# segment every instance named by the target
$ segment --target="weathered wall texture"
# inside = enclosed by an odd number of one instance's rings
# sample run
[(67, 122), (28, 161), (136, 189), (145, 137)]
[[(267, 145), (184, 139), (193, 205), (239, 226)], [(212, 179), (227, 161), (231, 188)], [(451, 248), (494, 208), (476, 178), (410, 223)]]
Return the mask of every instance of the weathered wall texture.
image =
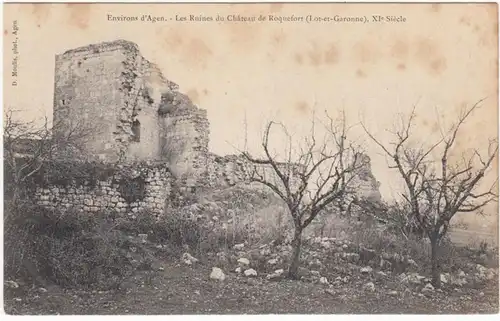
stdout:
[(208, 122), (205, 111), (197, 108), (188, 97), (178, 92), (178, 86), (164, 78), (157, 66), (142, 57), (136, 44), (127, 41), (119, 40), (112, 42), (91, 45), (67, 51), (56, 57), (54, 107), (54, 130), (59, 131), (66, 131), (77, 126), (91, 129), (92, 135), (85, 137), (87, 154), (92, 155), (101, 160), (113, 162), (119, 160), (131, 161), (154, 160), (176, 161), (179, 174), (193, 170), (192, 161), (208, 151)]
[[(252, 177), (262, 178), (279, 186), (280, 186), (281, 182), (270, 165), (256, 165), (249, 162), (245, 157), (234, 155), (220, 156), (213, 154), (209, 154), (205, 172), (203, 174), (203, 180), (207, 186), (229, 186), (244, 182), (249, 182)], [(295, 180), (293, 175), (291, 181), (291, 186), (297, 186), (299, 182)], [(284, 164), (279, 164), (281, 170), (285, 172), (287, 170), (282, 166), (287, 166)]]
[(175, 95), (167, 94), (162, 95), (162, 101), (159, 108), (161, 120), (160, 146), (163, 159), (169, 163), (173, 172), (178, 175), (185, 174), (198, 174), (205, 169), (204, 164), (208, 154), (209, 132), (209, 124), (206, 111), (196, 107), (187, 96), (177, 92)]
[(96, 212), (105, 210), (132, 215), (139, 212), (144, 211), (158, 215), (163, 214), (168, 203), (172, 188), (172, 176), (165, 165), (153, 166), (136, 165), (132, 167), (120, 168), (115, 175), (104, 180), (98, 180), (94, 182), (87, 181), (81, 184), (74, 182), (67, 184), (55, 184), (44, 187), (37, 187), (34, 194), (34, 198), (38, 204), (51, 208), (66, 209), (72, 208), (78, 210), (88, 212)]
[[(242, 182), (248, 182), (254, 174), (256, 170), (259, 175), (267, 180), (280, 185), (280, 181), (270, 165), (260, 165), (256, 168), (254, 164), (249, 163), (244, 157), (231, 155), (222, 157), (214, 154), (209, 154), (206, 170), (203, 176), (203, 180), (207, 186), (233, 185)], [(371, 171), (370, 157), (364, 155), (360, 161), (364, 164), (360, 169), (358, 174), (350, 184), (351, 191), (359, 199), (368, 200), (378, 202), (382, 199), (379, 190), (380, 183), (376, 180)], [(300, 183), (298, 177), (291, 175), (291, 185), (293, 191)], [(284, 163), (279, 166), (287, 166)]]
[[(110, 179), (98, 182), (95, 186), (79, 186), (38, 188), (35, 196), (44, 206), (76, 207), (81, 210), (93, 212), (109, 208), (122, 212), (132, 213), (145, 209), (160, 213), (169, 197), (175, 195), (181, 198), (200, 187), (207, 188), (217, 188), (250, 181), (256, 170), (259, 176), (281, 185), (270, 165), (252, 165), (244, 157), (231, 155), (222, 157), (209, 152), (209, 124), (206, 111), (198, 108), (188, 97), (178, 91), (178, 86), (164, 77), (158, 67), (142, 57), (136, 44), (127, 41), (120, 40), (112, 42), (96, 44), (67, 51), (56, 57), (54, 112), (55, 131), (64, 132), (76, 126), (92, 126), (92, 136), (86, 137), (87, 153), (106, 163), (131, 164), (146, 161), (160, 162), (164, 168), (147, 166), (141, 169), (146, 180), (140, 200), (130, 201), (123, 196), (123, 182)], [(361, 198), (380, 199), (378, 184), (371, 173), (368, 157), (368, 164), (355, 184)], [(292, 186), (298, 185), (292, 174)]]
[(126, 49), (118, 44), (103, 46), (91, 46), (68, 51), (61, 55), (56, 55), (55, 72), (54, 107), (53, 116), (55, 133), (90, 127), (89, 134), (86, 138), (88, 153), (103, 158), (114, 153), (115, 139), (114, 135), (118, 110), (122, 104), (123, 98), (120, 89), (122, 87), (121, 74), (124, 70), (123, 62), (126, 58)]
[(371, 158), (367, 155), (363, 155), (360, 159), (360, 164), (363, 164), (361, 168), (359, 169), (358, 174), (353, 181), (351, 185), (353, 187), (353, 191), (357, 198), (364, 200), (370, 200), (368, 201), (378, 202), (382, 201), (382, 197), (379, 190), (380, 186), (380, 182), (377, 181), (372, 172), (371, 163)]

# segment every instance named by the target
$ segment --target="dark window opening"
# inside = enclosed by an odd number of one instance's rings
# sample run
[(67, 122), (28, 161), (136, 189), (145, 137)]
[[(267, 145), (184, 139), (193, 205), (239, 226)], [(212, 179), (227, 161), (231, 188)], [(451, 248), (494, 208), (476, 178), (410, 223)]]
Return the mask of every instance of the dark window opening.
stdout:
[(133, 121), (132, 126), (133, 139), (131, 139), (135, 142), (140, 142), (140, 123), (138, 120), (134, 120), (136, 121)]

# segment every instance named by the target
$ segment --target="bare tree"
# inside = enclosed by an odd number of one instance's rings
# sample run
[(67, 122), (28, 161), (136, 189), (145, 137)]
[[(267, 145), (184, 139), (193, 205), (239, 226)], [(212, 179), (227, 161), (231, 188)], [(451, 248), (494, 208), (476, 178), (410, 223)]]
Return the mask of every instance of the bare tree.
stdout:
[[(328, 116), (329, 122), (325, 127), (327, 133), (321, 143), (316, 139), (314, 119), (310, 133), (298, 147), (294, 148), (292, 137), (283, 124), (269, 121), (264, 132), (262, 143), (264, 156), (256, 159), (247, 152), (243, 153), (244, 157), (253, 165), (251, 180), (267, 186), (284, 201), (292, 218), (294, 225), (293, 251), (287, 277), (294, 279), (298, 278), (298, 272), (303, 230), (331, 203), (344, 197), (352, 191), (352, 183), (359, 169), (364, 166), (362, 154), (360, 148), (347, 140), (347, 130), (344, 113), (338, 123)], [(274, 128), (281, 129), (285, 136), (285, 140), (280, 142), (280, 146), (285, 146), (284, 156), (285, 162), (278, 162), (278, 156), (271, 152), (270, 140), (271, 132)]]
[(23, 187), (27, 180), (39, 172), (44, 164), (58, 155), (62, 157), (61, 153), (65, 153), (66, 157), (70, 152), (72, 156), (79, 155), (83, 155), (84, 147), (87, 137), (92, 134), (92, 129), (81, 124), (69, 125), (68, 121), (65, 121), (65, 130), (54, 133), (50, 127), (49, 121), (45, 118), (39, 126), (33, 121), (17, 121), (13, 115), (13, 111), (9, 110), (4, 117), (4, 163), (8, 168), (10, 176), (11, 182), (10, 186), (12, 194), (12, 201), (17, 202), (21, 196)]
[(402, 194), (402, 199), (411, 211), (410, 217), (415, 218), (418, 223), (429, 239), (431, 244), (432, 282), (435, 287), (440, 287), (439, 248), (441, 241), (448, 231), (450, 220), (459, 212), (477, 212), (490, 202), (497, 200), (497, 196), (494, 192), (495, 182), (488, 191), (479, 191), (480, 184), (498, 152), (498, 141), (490, 139), (488, 145), (487, 152), (481, 155), (478, 149), (474, 149), (471, 153), (462, 153), (460, 161), (450, 161), (453, 157), (451, 152), (456, 143), (458, 134), (464, 123), (478, 107), (482, 101), (479, 101), (460, 115), (457, 122), (446, 132), (441, 129), (441, 138), (424, 148), (424, 142), (418, 142), (419, 147), (413, 139), (411, 131), (416, 116), (415, 106), (407, 119), (401, 118), (401, 127), (393, 133), (396, 138), (391, 147), (383, 144), (369, 132), (363, 123), (363, 128), (370, 138), (382, 149), (392, 162), (391, 168), (397, 169), (404, 182), (405, 190)]

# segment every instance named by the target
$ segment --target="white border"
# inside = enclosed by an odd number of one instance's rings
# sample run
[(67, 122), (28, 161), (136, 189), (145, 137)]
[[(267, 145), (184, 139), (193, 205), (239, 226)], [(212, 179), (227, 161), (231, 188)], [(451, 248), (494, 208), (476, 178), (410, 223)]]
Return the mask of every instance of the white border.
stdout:
[[(493, 315), (343, 315), (339, 314), (331, 315), (314, 315), (309, 315), (191, 315), (173, 316), (169, 315), (159, 316), (121, 316), (117, 315), (101, 316), (57, 316), (59, 319), (84, 320), (92, 318), (96, 319), (117, 320), (134, 320), (140, 318), (146, 318), (149, 320), (158, 320), (165, 321), (165, 317), (169, 320), (195, 320), (199, 319), (208, 320), (234, 320), (235, 318), (239, 320), (251, 320), (257, 318), (262, 321), (282, 319), (291, 320), (330, 320), (334, 319), (339, 320), (364, 320), (368, 319), (377, 320), (393, 320), (398, 319), (413, 320), (417, 320), (424, 317), (428, 320), (440, 319), (445, 320), (467, 320), (474, 319), (478, 321), (483, 320), (498, 319)], [(284, 1), (223, 1), (219, 0), (207, 1), (196, 1), (192, 0), (178, 1), (120, 1), (116, 0), (102, 1), (28, 1), (24, 0), (18, 1), (12, 1), (8, 0), (3, 3), (42, 3), (46, 2), (55, 3), (158, 3), (263, 3), (381, 3), (487, 3), (499, 3), (496, 1), (388, 1), (325, 1), (321, 0), (317, 1), (300, 1), (296, 0)], [(3, 318), (8, 321), (15, 318), (18, 320), (28, 320), (33, 318), (50, 320), (55, 317), (51, 315), (47, 316), (15, 316), (5, 315), (3, 308), (3, 289), (0, 296)], [(2, 262), (1, 274), (0, 279), (3, 285), (3, 245), (0, 249), (0, 262)], [(3, 103), (3, 77), (2, 77), (0, 89), (0, 97)], [(0, 25), (3, 25), (3, 5), (0, 9)], [(0, 195), (3, 204), (3, 184), (0, 184)], [(3, 160), (3, 140), (2, 138), (0, 153)], [(0, 233), (3, 241), (3, 221), (2, 219)], [(3, 163), (2, 161), (0, 175), (3, 179)], [(3, 62), (0, 66), (1, 73), (3, 76)], [(0, 117), (3, 125), (3, 111)], [(3, 36), (2, 38), (2, 54), (3, 52)]]

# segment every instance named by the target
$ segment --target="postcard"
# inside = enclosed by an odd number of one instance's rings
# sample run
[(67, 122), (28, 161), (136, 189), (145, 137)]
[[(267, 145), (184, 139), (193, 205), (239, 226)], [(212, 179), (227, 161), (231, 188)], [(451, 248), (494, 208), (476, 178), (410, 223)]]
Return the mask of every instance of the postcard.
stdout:
[(4, 3), (3, 118), (4, 213), (4, 312), (9, 315), (27, 315), (360, 314), (497, 314), (498, 306), (498, 3), (238, 3), (206, 3)]

